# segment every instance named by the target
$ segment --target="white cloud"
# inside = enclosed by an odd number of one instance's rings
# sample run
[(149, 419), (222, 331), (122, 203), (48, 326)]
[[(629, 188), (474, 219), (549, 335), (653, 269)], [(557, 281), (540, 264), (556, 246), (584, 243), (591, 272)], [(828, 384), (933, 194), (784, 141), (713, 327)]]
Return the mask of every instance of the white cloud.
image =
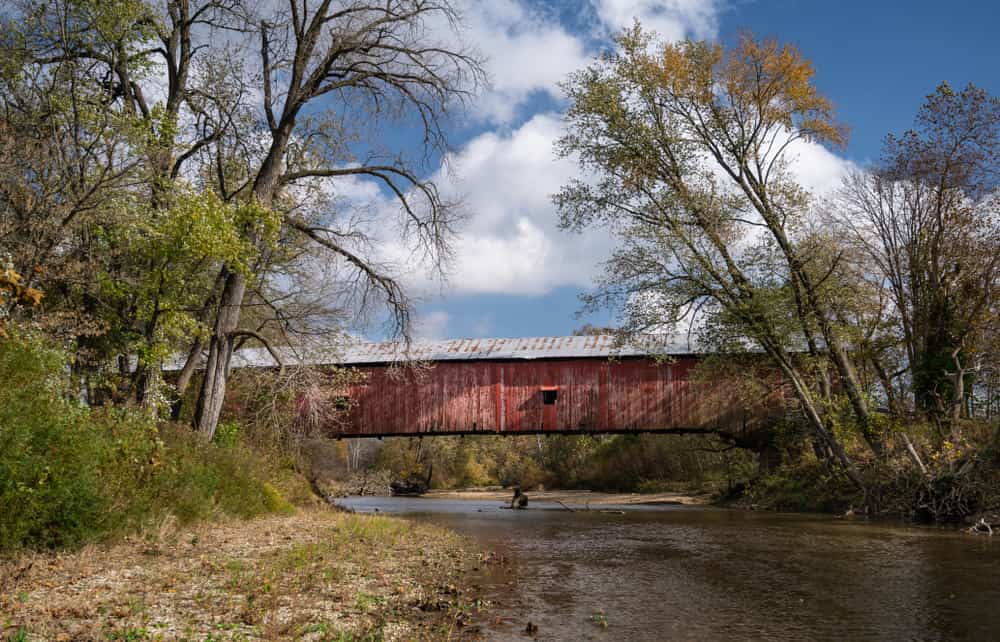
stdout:
[(698, 38), (708, 38), (716, 35), (718, 24), (719, 1), (715, 0), (592, 0), (595, 9), (605, 29), (612, 32), (631, 26), (634, 20), (638, 19), (646, 30), (656, 32), (662, 40), (679, 40), (687, 36)]
[[(557, 85), (572, 72), (584, 68), (596, 52), (590, 48), (582, 33), (572, 33), (560, 23), (554, 13), (542, 11), (523, 0), (495, 0), (485, 3), (468, 1), (464, 10), (465, 22), (464, 36), (487, 58), (486, 66), (493, 82), (492, 88), (481, 96), (476, 105), (477, 115), (484, 120), (502, 124), (511, 123), (534, 92), (542, 92), (557, 100), (562, 97)], [(591, 0), (591, 8), (598, 21), (598, 38), (604, 40), (611, 34), (631, 25), (637, 17), (647, 29), (655, 31), (663, 38), (675, 40), (688, 36), (703, 38), (715, 36), (717, 29), (718, 0)]]
[(794, 174), (802, 186), (811, 191), (815, 196), (822, 196), (838, 186), (849, 170), (855, 167), (854, 163), (838, 155), (819, 144), (800, 140), (791, 145), (786, 154), (787, 159)]
[(558, 95), (558, 84), (570, 73), (585, 66), (589, 58), (583, 42), (550, 17), (517, 0), (493, 0), (488, 3), (469, 3), (464, 13), (466, 20), (465, 36), (487, 59), (486, 66), (493, 85), (477, 102), (477, 115), (486, 120), (506, 124), (514, 119), (519, 107), (535, 92), (544, 92), (554, 96)]
[(417, 339), (430, 341), (441, 340), (448, 337), (448, 329), (450, 321), (450, 315), (446, 312), (442, 310), (436, 310), (425, 313), (416, 319), (414, 331), (414, 337)]
[[(558, 213), (550, 196), (580, 171), (574, 161), (554, 158), (553, 146), (563, 127), (559, 114), (539, 114), (508, 135), (485, 132), (471, 141), (450, 160), (455, 176), (449, 180), (441, 175), (435, 176), (445, 193), (464, 196), (466, 207), (474, 214), (461, 231), (455, 245), (455, 259), (446, 289), (449, 293), (541, 295), (563, 285), (587, 286), (591, 284), (599, 263), (610, 252), (612, 241), (607, 234), (594, 231), (578, 235), (558, 230)], [(434, 285), (417, 270), (408, 276), (411, 287), (424, 294), (435, 291)], [(404, 264), (405, 251), (396, 246), (391, 253), (397, 264)]]

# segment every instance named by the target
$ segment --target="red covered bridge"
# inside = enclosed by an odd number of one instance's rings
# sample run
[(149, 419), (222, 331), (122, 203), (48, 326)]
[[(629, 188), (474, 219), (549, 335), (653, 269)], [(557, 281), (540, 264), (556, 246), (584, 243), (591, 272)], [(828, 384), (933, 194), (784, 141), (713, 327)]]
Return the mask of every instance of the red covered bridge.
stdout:
[[(706, 381), (693, 376), (698, 354), (670, 345), (617, 346), (612, 336), (507, 339), (476, 339), (418, 343), (403, 355), (399, 343), (360, 343), (326, 355), (318, 351), (284, 359), (285, 363), (328, 364), (356, 368), (365, 374), (364, 381), (342, 391), (352, 400), (348, 419), (328, 427), (330, 436), (355, 437), (370, 436), (468, 434), (584, 433), (742, 431), (751, 424), (781, 411), (780, 390), (771, 398), (759, 400), (750, 407), (739, 401), (726, 381)], [(233, 367), (273, 367), (276, 363), (264, 349), (239, 350), (233, 357)], [(420, 363), (416, 368), (400, 367), (401, 362)]]

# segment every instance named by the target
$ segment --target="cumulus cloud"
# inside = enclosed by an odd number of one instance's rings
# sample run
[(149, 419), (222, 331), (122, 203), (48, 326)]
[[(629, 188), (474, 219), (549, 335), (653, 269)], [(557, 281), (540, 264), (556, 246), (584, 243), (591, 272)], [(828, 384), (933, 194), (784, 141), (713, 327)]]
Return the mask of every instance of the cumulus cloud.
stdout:
[(594, 7), (604, 29), (613, 32), (630, 26), (638, 19), (646, 30), (656, 32), (661, 39), (680, 40), (687, 36), (698, 38), (707, 38), (715, 35), (718, 28), (719, 1), (714, 0), (592, 0)]
[(791, 145), (786, 155), (793, 173), (802, 186), (811, 191), (814, 195), (821, 196), (828, 193), (839, 185), (842, 179), (855, 165), (850, 161), (836, 154), (820, 144), (799, 140)]
[[(556, 16), (522, 0), (495, 0), (489, 3), (469, 2), (465, 7), (466, 37), (488, 58), (487, 67), (494, 85), (475, 105), (478, 117), (492, 126), (467, 142), (460, 151), (449, 159), (456, 176), (450, 182), (442, 171), (434, 178), (453, 196), (462, 196), (472, 216), (456, 244), (455, 259), (446, 292), (460, 294), (494, 293), (540, 295), (560, 286), (590, 286), (602, 260), (608, 256), (614, 244), (605, 232), (589, 232), (579, 235), (560, 231), (551, 195), (579, 172), (573, 161), (555, 159), (552, 146), (564, 129), (560, 113), (522, 114), (524, 106), (538, 92), (558, 101), (562, 97), (558, 85), (570, 73), (584, 67), (596, 52), (593, 35), (569, 29)], [(717, 29), (718, 0), (591, 0), (587, 7), (598, 24), (598, 43), (637, 19), (664, 38), (712, 37)], [(436, 285), (414, 270), (407, 277), (418, 293), (434, 292)], [(406, 264), (406, 254), (398, 247), (392, 254), (398, 264)], [(507, 129), (518, 117), (527, 119), (513, 130)]]
[(558, 83), (570, 73), (585, 66), (589, 59), (583, 41), (551, 17), (517, 0), (494, 0), (488, 3), (477, 2), (466, 7), (466, 37), (487, 59), (486, 66), (493, 85), (479, 100), (476, 107), (480, 118), (499, 123), (508, 123), (513, 120), (519, 107), (535, 92), (541, 92), (553, 97), (558, 96)]
[[(591, 282), (599, 261), (608, 255), (612, 242), (607, 235), (595, 231), (577, 235), (558, 230), (558, 214), (550, 196), (580, 171), (573, 161), (554, 158), (553, 145), (563, 130), (561, 116), (549, 113), (536, 115), (511, 133), (486, 132), (473, 139), (449, 161), (454, 176), (449, 178), (440, 173), (436, 178), (447, 196), (462, 197), (472, 215), (461, 231), (454, 247), (455, 257), (445, 291), (457, 294), (497, 294), (542, 295), (562, 285), (588, 286)], [(435, 283), (419, 270), (413, 270), (405, 277), (416, 293), (429, 294), (435, 290)], [(390, 250), (390, 261), (404, 265), (407, 254), (402, 247), (396, 246)]]
[[(486, 3), (469, 1), (465, 7), (465, 36), (487, 59), (486, 67), (494, 84), (477, 102), (477, 115), (484, 120), (500, 124), (512, 123), (524, 104), (536, 92), (557, 100), (561, 98), (558, 85), (568, 74), (585, 66), (596, 52), (593, 39), (578, 31), (573, 32), (560, 22), (555, 12), (547, 12), (523, 0), (496, 0)], [(629, 26), (637, 18), (647, 29), (657, 32), (661, 38), (675, 40), (690, 36), (701, 38), (714, 36), (717, 30), (718, 0), (591, 0), (588, 8), (596, 19), (597, 42), (605, 41), (609, 35)]]
[[(582, 36), (569, 32), (551, 15), (540, 13), (519, 0), (499, 0), (469, 7), (465, 16), (471, 30), (466, 36), (488, 54), (495, 87), (479, 104), (483, 118), (493, 119), (449, 157), (450, 174), (441, 169), (433, 177), (447, 198), (462, 198), (470, 216), (456, 240), (450, 276), (443, 290), (447, 294), (543, 295), (560, 286), (589, 287), (615, 244), (604, 230), (574, 234), (558, 230), (558, 216), (550, 196), (580, 172), (574, 161), (554, 157), (553, 144), (563, 132), (562, 115), (556, 111), (524, 115), (516, 127), (507, 122), (534, 91), (557, 96), (557, 83), (568, 73), (585, 65), (589, 54)], [(714, 36), (720, 4), (714, 0), (592, 0), (591, 8), (607, 33), (628, 25), (635, 17), (667, 38)], [(804, 186), (817, 194), (834, 187), (851, 164), (820, 145), (797, 141), (788, 152), (792, 170)], [(384, 261), (405, 268), (403, 278), (413, 294), (426, 297), (440, 292), (440, 285), (414, 266), (410, 251), (389, 242)], [(357, 202), (378, 200), (369, 181), (357, 181), (341, 187), (340, 195)], [(386, 194), (381, 194), (379, 207), (396, 208)], [(447, 323), (439, 315), (431, 326)]]

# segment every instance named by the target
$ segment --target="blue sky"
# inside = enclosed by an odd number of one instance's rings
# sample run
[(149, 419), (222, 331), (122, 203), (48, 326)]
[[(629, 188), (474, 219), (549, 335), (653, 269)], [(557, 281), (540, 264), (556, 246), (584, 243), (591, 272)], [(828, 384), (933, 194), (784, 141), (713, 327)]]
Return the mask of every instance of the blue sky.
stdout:
[(418, 335), (427, 339), (494, 336), (513, 337), (568, 334), (583, 323), (613, 324), (613, 310), (578, 318), (579, 295), (592, 281), (614, 241), (601, 234), (572, 235), (556, 229), (556, 213), (547, 198), (574, 172), (571, 164), (554, 159), (551, 146), (560, 133), (562, 103), (557, 84), (568, 72), (583, 65), (603, 46), (608, 35), (636, 17), (669, 38), (692, 37), (731, 40), (742, 28), (797, 45), (815, 64), (817, 86), (835, 103), (839, 117), (851, 127), (850, 145), (841, 151), (811, 150), (799, 156), (807, 184), (817, 192), (830, 188), (850, 162), (862, 166), (878, 156), (883, 136), (907, 129), (924, 97), (945, 79), (956, 87), (972, 82), (1000, 96), (1000, 48), (995, 41), (995, 30), (1000, 21), (1000, 2), (916, 2), (769, 0), (590, 0), (583, 2), (493, 0), (467, 4), (467, 37), (487, 55), (495, 87), (478, 99), (457, 131), (450, 180), (439, 174), (449, 193), (465, 196), (470, 216), (455, 247), (457, 256), (449, 282), (439, 286), (414, 272), (409, 285), (420, 297)]

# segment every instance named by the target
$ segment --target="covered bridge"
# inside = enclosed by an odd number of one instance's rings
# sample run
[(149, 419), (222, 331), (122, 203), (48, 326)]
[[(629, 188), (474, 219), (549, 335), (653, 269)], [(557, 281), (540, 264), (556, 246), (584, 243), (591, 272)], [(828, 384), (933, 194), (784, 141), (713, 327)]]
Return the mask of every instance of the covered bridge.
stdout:
[[(347, 416), (325, 428), (329, 435), (342, 437), (461, 434), (600, 433), (654, 432), (743, 432), (751, 425), (782, 411), (780, 386), (769, 396), (750, 403), (741, 400), (725, 380), (708, 381), (694, 372), (700, 355), (676, 345), (652, 342), (642, 345), (617, 345), (612, 335), (505, 339), (468, 339), (414, 343), (407, 352), (396, 342), (352, 344), (335, 351), (316, 350), (283, 359), (286, 365), (335, 365), (357, 369), (365, 375), (363, 381), (338, 392), (344, 402), (349, 399)], [(278, 365), (265, 349), (243, 349), (233, 355), (232, 367), (273, 367)]]

